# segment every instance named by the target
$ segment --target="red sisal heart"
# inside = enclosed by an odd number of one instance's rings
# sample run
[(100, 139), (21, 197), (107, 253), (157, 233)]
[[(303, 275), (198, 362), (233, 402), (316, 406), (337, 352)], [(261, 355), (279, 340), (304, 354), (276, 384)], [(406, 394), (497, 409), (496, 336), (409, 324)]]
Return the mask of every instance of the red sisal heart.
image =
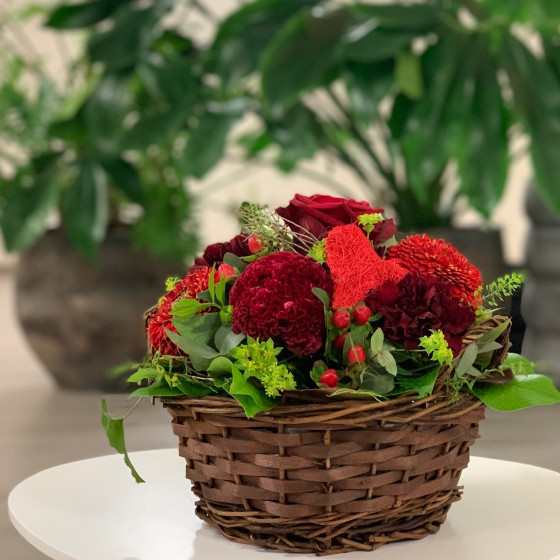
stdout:
[(325, 241), (327, 260), (335, 286), (332, 304), (333, 309), (348, 308), (364, 300), (369, 290), (378, 288), (388, 280), (398, 281), (409, 272), (401, 267), (396, 260), (385, 260), (380, 258), (373, 248), (361, 229), (355, 224), (334, 227), (329, 233)]

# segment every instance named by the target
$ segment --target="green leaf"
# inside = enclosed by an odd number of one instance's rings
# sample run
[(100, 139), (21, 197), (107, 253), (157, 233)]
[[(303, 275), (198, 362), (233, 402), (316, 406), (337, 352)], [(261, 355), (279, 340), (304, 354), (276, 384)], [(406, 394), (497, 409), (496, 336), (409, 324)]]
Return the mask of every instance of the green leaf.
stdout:
[(371, 391), (379, 395), (385, 395), (393, 390), (395, 380), (393, 376), (387, 373), (382, 373), (369, 369), (365, 369), (360, 376), (360, 389)]
[(243, 333), (236, 334), (232, 331), (230, 325), (222, 325), (216, 332), (214, 343), (220, 354), (227, 354), (232, 349), (238, 346), (247, 336)]
[(241, 274), (244, 270), (249, 265), (239, 257), (231, 253), (226, 253), (223, 258), (223, 262), (237, 269)]
[(441, 20), (442, 10), (429, 4), (419, 3), (403, 5), (398, 3), (382, 4), (354, 3), (349, 8), (354, 15), (361, 20), (365, 20), (370, 26), (377, 25), (390, 29), (395, 29), (399, 30), (404, 29), (423, 33), (434, 30)]
[(398, 380), (399, 386), (405, 391), (403, 392), (413, 391), (417, 392), (419, 398), (423, 398), (428, 395), (432, 394), (435, 382), (439, 372), (439, 367), (438, 367), (419, 377), (398, 376)]
[(179, 388), (175, 387), (170, 387), (164, 379), (149, 385), (145, 387), (141, 387), (137, 389), (130, 394), (130, 397), (159, 396), (160, 397), (176, 396), (180, 396), (184, 394)]
[(510, 321), (504, 321), (489, 331), (485, 332), (477, 341), (478, 345), (483, 345), (496, 340), (506, 329), (510, 323)]
[(93, 34), (87, 43), (87, 49), (92, 61), (105, 63), (106, 67), (111, 70), (129, 67), (135, 64), (154, 41), (158, 25), (162, 16), (171, 8), (171, 2), (164, 0), (160, 0), (148, 8), (138, 9), (132, 4), (122, 7), (114, 18), (114, 24), (109, 30)]
[(102, 424), (108, 438), (110, 444), (116, 451), (124, 456), (124, 461), (130, 470), (137, 483), (141, 483), (145, 482), (140, 476), (132, 464), (128, 455), (125, 444), (124, 431), (123, 423), (124, 419), (115, 417), (108, 412), (107, 402), (104, 398), (102, 401)]
[(181, 394), (193, 397), (201, 397), (216, 392), (213, 386), (206, 385), (200, 382), (195, 381), (186, 375), (176, 375), (174, 378), (174, 388), (180, 390)]
[(394, 58), (399, 52), (409, 49), (412, 41), (418, 33), (404, 30), (391, 30), (379, 28), (376, 20), (372, 20), (350, 29), (341, 42), (338, 53), (339, 58), (345, 61), (368, 63), (379, 62)]
[[(56, 164), (54, 160), (42, 170), (38, 170), (36, 165), (32, 165), (26, 168), (20, 168), (13, 180), (3, 183), (0, 179), (0, 226), (2, 230), (5, 245), (8, 251), (21, 251), (32, 245), (46, 230), (48, 216), (58, 203), (60, 187), (55, 169)], [(29, 180), (29, 186), (24, 185)]]
[(161, 374), (158, 369), (153, 367), (149, 367), (145, 368), (141, 367), (134, 373), (128, 377), (127, 381), (131, 383), (136, 383), (140, 385), (144, 380), (153, 380), (158, 378)]
[(266, 395), (262, 389), (258, 388), (246, 379), (237, 367), (233, 366), (232, 371), (232, 381), (230, 386), (227, 390), (240, 404), (243, 408), (247, 417), (251, 417), (260, 412), (272, 409), (276, 405), (276, 401)]
[(268, 45), (261, 59), (262, 92), (274, 115), (279, 115), (297, 100), (301, 93), (309, 88), (329, 83), (334, 77), (333, 71), (336, 67), (335, 54), (338, 42), (352, 20), (348, 10), (341, 10), (327, 13), (302, 10), (289, 21)]
[(410, 51), (402, 51), (396, 56), (395, 77), (396, 82), (400, 87), (402, 92), (411, 99), (416, 100), (421, 98), (424, 94), (424, 85), (422, 75), (422, 70), (419, 58)]
[(383, 346), (384, 338), (384, 334), (381, 328), (377, 328), (373, 334), (371, 338), (371, 342), (370, 343), (372, 352), (375, 356), (382, 350)]
[(213, 377), (227, 375), (232, 373), (233, 362), (226, 357), (222, 356), (218, 356), (212, 360), (211, 364), (207, 368), (208, 373), (212, 374)]
[(394, 62), (389, 60), (368, 64), (348, 63), (343, 76), (346, 86), (351, 107), (351, 111), (364, 125), (369, 126), (377, 116), (379, 103), (389, 94), (394, 83)]
[(474, 363), (478, 355), (479, 349), (477, 344), (472, 343), (468, 345), (464, 351), (462, 356), (458, 364), (455, 369), (455, 375), (460, 376), (464, 375), (467, 371)]
[(61, 205), (63, 221), (72, 240), (75, 244), (85, 255), (91, 259), (95, 257), (98, 244), (104, 239), (108, 223), (108, 216), (109, 210), (107, 177), (103, 169), (95, 161), (86, 160), (81, 163), (79, 173), (74, 182), (64, 194)]
[(397, 364), (395, 359), (389, 351), (385, 350), (381, 350), (377, 353), (376, 358), (379, 364), (391, 375), (396, 376), (397, 374)]
[(244, 5), (225, 20), (220, 26), (209, 54), (210, 59), (214, 61), (215, 72), (221, 77), (224, 89), (233, 89), (241, 79), (255, 71), (263, 51), (266, 46), (288, 20), (302, 8), (318, 3), (318, 0), (257, 0)]
[(226, 139), (232, 126), (244, 113), (247, 106), (245, 99), (237, 98), (219, 104), (215, 102), (207, 104), (205, 112), (200, 116), (198, 124), (191, 132), (182, 158), (184, 163), (185, 171), (196, 178), (200, 179), (221, 159), (224, 152)]
[(522, 116), (531, 139), (531, 155), (538, 189), (550, 207), (560, 216), (560, 161), (556, 148), (560, 142), (560, 85), (553, 72), (544, 60), (536, 58), (523, 44), (510, 34), (504, 43), (503, 58), (513, 90), (515, 106)]
[(507, 357), (502, 364), (501, 369), (511, 369), (514, 375), (518, 376), (534, 374), (535, 364), (523, 356), (515, 353), (509, 353)]
[(180, 335), (172, 331), (166, 330), (166, 333), (172, 342), (173, 342), (182, 350), (187, 353), (192, 364), (197, 371), (206, 371), (213, 359), (218, 356), (218, 352), (206, 344), (197, 341)]
[(362, 389), (358, 389), (356, 390), (348, 388), (341, 388), (334, 392), (328, 396), (333, 397), (340, 395), (345, 394), (366, 395), (371, 397), (378, 401), (381, 400), (382, 395), (373, 391)]
[(87, 27), (103, 20), (110, 16), (123, 2), (123, 0), (93, 0), (93, 1), (76, 4), (68, 5), (61, 4), (53, 10), (45, 24), (48, 27), (59, 29), (73, 29)]
[(323, 373), (329, 369), (326, 363), (322, 359), (314, 362), (312, 370), (310, 372), (310, 376), (313, 381), (318, 384), (319, 380)]
[(560, 402), (560, 393), (554, 386), (550, 378), (536, 374), (531, 374), (527, 375), (518, 376), (510, 382), (502, 385), (477, 383), (472, 388), (472, 393), (487, 405), (497, 410), (504, 411), (516, 410), (533, 406), (556, 404)]
[(180, 109), (170, 108), (141, 114), (139, 119), (125, 134), (122, 140), (121, 145), (122, 149), (127, 150), (141, 150), (155, 144), (159, 144), (171, 140), (186, 123), (187, 111)]
[(330, 299), (326, 291), (322, 289), (317, 287), (313, 287), (312, 290), (313, 294), (322, 302), (324, 306), (326, 311), (330, 311)]
[(141, 205), (145, 204), (145, 198), (142, 185), (137, 171), (135, 167), (123, 159), (109, 159), (101, 161), (102, 166), (112, 180), (116, 187), (122, 191), (131, 202), (135, 202)]
[(170, 313), (173, 317), (178, 317), (183, 318), (190, 317), (194, 315), (200, 311), (215, 306), (211, 303), (201, 302), (196, 299), (182, 299), (177, 301), (173, 304), (172, 309)]
[(180, 335), (191, 340), (205, 344), (208, 344), (214, 340), (215, 334), (221, 325), (221, 321), (218, 313), (204, 313), (206, 314), (194, 315), (186, 317), (180, 316), (172, 318), (172, 322)]

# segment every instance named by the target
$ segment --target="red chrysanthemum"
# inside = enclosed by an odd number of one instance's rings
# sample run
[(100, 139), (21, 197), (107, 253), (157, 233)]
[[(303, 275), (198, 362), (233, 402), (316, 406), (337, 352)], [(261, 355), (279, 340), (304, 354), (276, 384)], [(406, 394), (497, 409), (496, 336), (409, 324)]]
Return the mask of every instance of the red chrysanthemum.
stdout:
[(364, 299), (369, 290), (376, 289), (388, 280), (398, 281), (408, 272), (395, 261), (388, 261), (380, 258), (363, 232), (358, 226), (350, 224), (336, 227), (329, 232), (325, 242), (327, 261), (335, 285), (332, 305), (334, 309), (349, 308)]
[(230, 293), (230, 303), (233, 307), (232, 330), (236, 333), (243, 333), (263, 341), (271, 338), (278, 344), (298, 356), (309, 356), (320, 350), (324, 342), (325, 334), (324, 310), (322, 302), (312, 293), (312, 288), (317, 287), (326, 291), (330, 297), (332, 290), (332, 283), (326, 271), (312, 259), (295, 253), (279, 252), (261, 258), (251, 263), (236, 281)]
[(458, 301), (453, 291), (453, 287), (440, 278), (420, 273), (410, 273), (397, 283), (390, 281), (368, 295), (365, 301), (374, 313), (381, 313), (383, 317), (382, 329), (388, 339), (402, 343), (407, 350), (417, 349), (420, 337), (431, 335), (430, 330), (441, 330), (455, 355), (460, 352), (462, 345), (462, 338), (475, 319), (476, 314), (471, 307)]
[(480, 271), (475, 267), (460, 253), (451, 245), (442, 240), (437, 240), (424, 235), (411, 235), (387, 250), (387, 259), (398, 259), (401, 266), (412, 272), (419, 271), (441, 278), (451, 285), (453, 294), (459, 301), (466, 302), (476, 309), (482, 304), (480, 292), (482, 283)]
[[(162, 355), (178, 355), (181, 353), (177, 346), (171, 341), (167, 335), (166, 330), (177, 332), (172, 322), (172, 318), (171, 311), (174, 303), (181, 299), (194, 299), (200, 293), (208, 289), (209, 276), (213, 272), (211, 268), (207, 267), (188, 273), (183, 280), (179, 281), (172, 290), (165, 295), (158, 306), (157, 311), (149, 322), (147, 331), (150, 343), (154, 352), (159, 350)], [(208, 312), (217, 309), (209, 308), (202, 311), (201, 313)]]

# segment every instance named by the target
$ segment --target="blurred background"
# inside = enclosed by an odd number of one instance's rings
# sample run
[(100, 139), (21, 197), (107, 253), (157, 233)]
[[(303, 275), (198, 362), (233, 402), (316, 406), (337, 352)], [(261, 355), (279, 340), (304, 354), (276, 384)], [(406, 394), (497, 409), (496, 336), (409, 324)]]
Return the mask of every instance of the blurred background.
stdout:
[[(514, 317), (514, 348), (538, 362), (560, 387), (560, 4), (554, 0), (429, 0), (418, 2), (283, 0), (89, 0), (70, 2), (0, 0), (0, 226), (3, 242), (0, 252), (0, 396), (0, 437), (5, 449), (0, 460), (2, 498), (0, 532), (5, 558), (42, 559), (9, 525), (4, 498), (17, 482), (45, 467), (110, 452), (99, 423), (100, 394), (109, 392), (115, 412), (128, 408), (122, 381), (107, 376), (112, 366), (141, 358), (146, 349), (141, 314), (157, 300), (169, 275), (182, 275), (205, 245), (230, 239), (238, 232), (236, 211), (243, 200), (284, 207), (295, 193), (348, 196), (385, 209), (404, 232), (424, 231), (452, 242), (481, 269), (486, 283), (511, 270), (527, 271), (525, 289), (506, 305)], [(556, 407), (510, 415), (489, 414), (474, 454), (528, 462), (560, 471), (559, 439), (551, 427), (560, 417)], [(175, 446), (165, 411), (147, 405), (128, 428), (129, 450)]]

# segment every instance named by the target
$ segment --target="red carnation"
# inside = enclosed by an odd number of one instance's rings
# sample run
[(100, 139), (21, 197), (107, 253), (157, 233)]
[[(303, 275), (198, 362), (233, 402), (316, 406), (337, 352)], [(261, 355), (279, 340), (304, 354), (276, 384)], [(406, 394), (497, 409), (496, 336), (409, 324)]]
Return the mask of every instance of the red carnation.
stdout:
[(460, 253), (451, 245), (442, 240), (437, 240), (424, 235), (411, 235), (387, 250), (387, 258), (393, 258), (398, 259), (400, 265), (410, 271), (420, 271), (443, 279), (451, 286), (454, 297), (460, 301), (467, 302), (475, 309), (480, 306), (482, 302), (480, 293), (482, 284), (480, 271), (475, 267)]
[(397, 283), (390, 280), (377, 290), (370, 292), (366, 299), (366, 303), (374, 313), (380, 312), (383, 317), (383, 331), (389, 339), (404, 344), (405, 349), (412, 350), (418, 348), (420, 336), (430, 336), (430, 330), (441, 330), (455, 355), (459, 353), (462, 347), (462, 338), (475, 319), (476, 315), (473, 308), (458, 301), (451, 285), (440, 278), (420, 273), (410, 273)]
[(230, 293), (230, 303), (233, 307), (232, 330), (236, 333), (244, 333), (252, 337), (264, 340), (271, 338), (279, 345), (299, 356), (312, 355), (321, 349), (325, 335), (324, 304), (312, 293), (312, 288), (317, 287), (326, 291), (330, 297), (332, 290), (332, 283), (324, 268), (309, 258), (292, 252), (277, 252), (259, 259), (250, 264), (237, 280)]
[(247, 240), (249, 236), (246, 234), (239, 234), (227, 242), (215, 243), (207, 246), (202, 256), (195, 259), (193, 267), (189, 270), (195, 270), (204, 267), (211, 267), (214, 265), (219, 266), (223, 261), (224, 257), (228, 252), (240, 257), (250, 256), (252, 254), (249, 249)]
[[(310, 233), (318, 239), (324, 238), (330, 230), (337, 226), (355, 223), (361, 214), (383, 213), (382, 209), (373, 209), (368, 202), (323, 195), (314, 195), (310, 197), (296, 194), (286, 208), (277, 208), (276, 213), (286, 220), (289, 227), (296, 232), (303, 230)], [(392, 237), (396, 231), (396, 226), (391, 218), (376, 225), (370, 236), (370, 240), (376, 245)]]
[[(177, 346), (168, 338), (166, 330), (177, 332), (172, 322), (171, 312), (174, 303), (181, 299), (193, 299), (200, 293), (208, 289), (208, 281), (213, 269), (207, 267), (187, 273), (183, 280), (177, 283), (173, 289), (165, 295), (158, 306), (156, 313), (150, 321), (147, 330), (150, 343), (154, 352), (159, 350), (162, 355), (178, 355), (181, 353)], [(202, 313), (211, 311), (215, 311), (215, 308), (209, 308), (202, 311)]]

